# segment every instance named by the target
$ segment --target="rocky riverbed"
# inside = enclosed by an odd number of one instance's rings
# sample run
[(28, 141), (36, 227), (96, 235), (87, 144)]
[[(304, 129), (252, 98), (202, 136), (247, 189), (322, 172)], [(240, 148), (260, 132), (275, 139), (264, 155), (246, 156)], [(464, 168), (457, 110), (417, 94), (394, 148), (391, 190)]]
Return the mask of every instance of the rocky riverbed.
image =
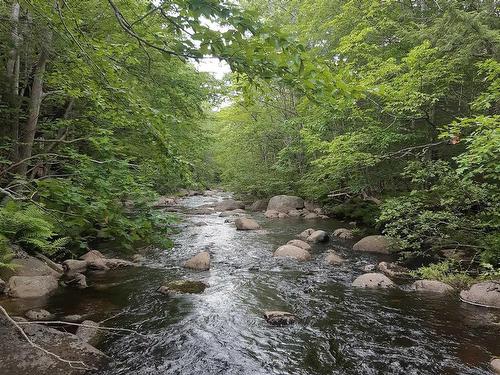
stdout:
[[(78, 315), (80, 320), (103, 321), (104, 326), (127, 328), (138, 332), (102, 332), (100, 341), (94, 343), (98, 353), (104, 353), (112, 360), (95, 373), (102, 374), (324, 374), (493, 374), (490, 362), (495, 355), (500, 355), (500, 310), (465, 303), (460, 300), (475, 299), (478, 291), (462, 292), (428, 281), (415, 282), (405, 270), (393, 265), (394, 258), (388, 253), (386, 239), (377, 237), (362, 240), (351, 233), (352, 225), (325, 218), (320, 208), (295, 200), (274, 199), (270, 205), (257, 201), (250, 211), (224, 193), (212, 193), (205, 196), (193, 195), (177, 201), (167, 200), (157, 207), (178, 211), (182, 219), (172, 250), (150, 249), (142, 254), (133, 267), (85, 272), (87, 288), (65, 287), (36, 298), (3, 299), (0, 303), (13, 315), (23, 315), (30, 309), (45, 309), (56, 319)], [(0, 324), (1, 333), (18, 339), (0, 343), (0, 352), (11, 353), (27, 346), (3, 319)], [(0, 365), (14, 375), (26, 373), (12, 365), (15, 357), (1, 356)], [(52, 337), (56, 333), (38, 327), (37, 336)], [(84, 361), (93, 366), (102, 365), (98, 355), (95, 360), (85, 356)], [(74, 330), (64, 339), (80, 342)], [(84, 266), (73, 262), (65, 268)], [(30, 361), (27, 356), (17, 360)]]

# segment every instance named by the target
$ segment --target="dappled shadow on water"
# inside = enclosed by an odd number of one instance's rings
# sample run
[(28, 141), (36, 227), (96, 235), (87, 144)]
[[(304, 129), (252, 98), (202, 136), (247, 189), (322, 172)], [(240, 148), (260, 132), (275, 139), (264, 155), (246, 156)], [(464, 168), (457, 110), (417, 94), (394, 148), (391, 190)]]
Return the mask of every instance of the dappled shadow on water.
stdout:
[[(395, 374), (488, 374), (487, 364), (491, 355), (500, 354), (499, 312), (463, 305), (456, 296), (445, 297), (412, 293), (401, 290), (355, 290), (350, 285), (363, 266), (384, 259), (373, 255), (356, 254), (351, 251), (352, 242), (335, 239), (328, 244), (314, 246), (311, 261), (299, 263), (290, 259), (272, 258), (273, 251), (308, 227), (331, 231), (345, 224), (333, 220), (307, 221), (300, 219), (267, 220), (259, 213), (252, 215), (262, 224), (263, 230), (241, 233), (217, 214), (186, 216), (181, 233), (174, 238), (175, 246), (172, 250), (149, 253), (146, 266), (90, 276), (90, 289), (53, 296), (49, 304), (60, 313), (85, 313), (96, 321), (123, 312), (106, 324), (113, 326), (132, 328), (146, 335), (108, 335), (100, 347), (116, 361), (102, 374)], [(203, 294), (168, 297), (156, 293), (156, 289), (166, 280), (173, 280), (184, 278), (206, 281), (210, 286)], [(298, 315), (299, 323), (286, 327), (270, 327), (262, 316), (266, 309), (286, 310)], [(212, 253), (211, 271), (197, 272), (182, 268), (182, 262), (206, 248)], [(348, 260), (343, 266), (330, 266), (324, 263), (325, 251), (332, 246)], [(208, 197), (191, 197), (184, 200), (185, 206), (194, 207), (207, 203)], [(198, 226), (197, 221), (207, 225)]]

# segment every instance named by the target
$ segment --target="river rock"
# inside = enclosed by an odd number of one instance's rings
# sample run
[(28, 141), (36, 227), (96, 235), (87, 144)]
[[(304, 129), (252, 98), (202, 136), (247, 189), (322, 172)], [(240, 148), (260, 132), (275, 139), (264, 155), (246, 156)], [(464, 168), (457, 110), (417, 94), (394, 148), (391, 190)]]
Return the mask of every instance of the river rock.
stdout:
[(361, 270), (366, 273), (372, 272), (376, 270), (377, 269), (377, 265), (373, 264), (368, 264), (361, 267)]
[(374, 253), (386, 254), (390, 254), (390, 242), (386, 236), (380, 235), (372, 235), (363, 238), (355, 244), (354, 243), (353, 250), (358, 251)]
[(80, 260), (91, 261), (97, 260), (100, 259), (104, 259), (106, 258), (100, 251), (96, 250), (90, 250), (79, 258)]
[(45, 321), (53, 319), (54, 315), (46, 310), (42, 309), (33, 309), (26, 312), (25, 315), (26, 318), (32, 321)]
[(232, 199), (228, 199), (222, 201), (215, 204), (214, 209), (216, 211), (230, 211), (238, 209), (243, 209), (245, 208), (245, 204), (243, 202), (234, 200)]
[(290, 245), (298, 247), (308, 251), (311, 251), (312, 247), (306, 242), (301, 240), (295, 239), (288, 241), (287, 244)]
[(413, 290), (421, 292), (444, 293), (449, 293), (454, 291), (454, 288), (447, 284), (436, 280), (429, 280), (423, 279), (425, 280), (418, 280), (414, 282), (411, 286)]
[(91, 345), (95, 345), (99, 342), (100, 334), (99, 328), (99, 324), (91, 320), (84, 320), (78, 328), (75, 335), (82, 340), (82, 341)]
[(208, 286), (209, 285), (201, 281), (181, 280), (172, 281), (167, 283), (159, 288), (158, 291), (163, 294), (167, 295), (187, 293), (190, 294), (198, 294), (203, 293)]
[(84, 318), (83, 317), (82, 315), (74, 314), (70, 315), (67, 315), (62, 318), (62, 322), (63, 321), (71, 323), (78, 323), (82, 322)]
[(215, 209), (211, 207), (197, 207), (199, 208), (195, 208), (188, 210), (188, 213), (192, 215), (210, 215), (214, 213), (215, 211)]
[(79, 289), (84, 289), (88, 287), (86, 279), (86, 276), (80, 273), (78, 273), (73, 275), (70, 279), (65, 282), (66, 284)]
[(352, 231), (346, 228), (337, 228), (333, 233), (334, 236), (343, 239), (351, 239), (353, 238), (353, 234)]
[(290, 210), (287, 214), (288, 216), (293, 217), (300, 217), (302, 215), (302, 211), (294, 209), (292, 210)]
[(58, 288), (58, 280), (51, 276), (13, 276), (9, 279), (8, 288), (8, 296), (16, 298), (32, 298), (44, 296), (54, 291)]
[(268, 203), (267, 210), (274, 210), (283, 213), (287, 213), (292, 210), (296, 209), (300, 209), (304, 208), (304, 201), (302, 198), (295, 196), (282, 195), (278, 195), (271, 198)]
[(82, 273), (86, 272), (88, 266), (87, 261), (83, 260), (78, 260), (68, 259), (63, 262), (63, 269), (66, 275), (70, 275), (70, 276), (78, 273)]
[(330, 251), (327, 255), (326, 254), (325, 261), (327, 264), (334, 265), (339, 265), (344, 263), (345, 261), (345, 259), (338, 254), (333, 251)]
[(134, 254), (132, 257), (132, 261), (135, 263), (143, 263), (147, 260), (146, 259), (142, 254)]
[(1, 277), (8, 281), (10, 277), (15, 276), (51, 276), (55, 278), (59, 278), (63, 274), (56, 271), (48, 265), (43, 261), (37, 258), (28, 255), (23, 253), (24, 258), (16, 258), (12, 259), (11, 264), (15, 267), (12, 269), (0, 268), (0, 277)]
[(308, 220), (313, 219), (318, 219), (319, 217), (319, 215), (313, 212), (311, 212), (307, 214), (304, 217), (304, 219)]
[(461, 300), (468, 303), (485, 307), (500, 308), (500, 282), (496, 281), (487, 281), (472, 285), (469, 290), (461, 290), (460, 295)]
[(307, 239), (311, 234), (315, 232), (315, 229), (309, 228), (300, 233), (297, 237), (303, 240), (307, 240)]
[(235, 220), (235, 225), (238, 231), (239, 230), (255, 230), (260, 229), (260, 225), (253, 219), (247, 218), (239, 218)]
[(290, 245), (285, 245), (281, 246), (274, 252), (273, 256), (276, 257), (290, 257), (300, 261), (305, 261), (310, 259), (311, 257), (310, 253), (308, 251), (296, 246)]
[(398, 278), (402, 279), (405, 278), (409, 278), (411, 277), (410, 272), (407, 268), (401, 266), (395, 263), (389, 262), (380, 262), (377, 267), (379, 271), (383, 273), (387, 276), (393, 278)]
[(104, 260), (106, 266), (111, 269), (121, 268), (125, 267), (136, 266), (134, 263), (126, 260), (115, 258), (110, 258)]
[(255, 212), (260, 211), (265, 211), (267, 208), (269, 201), (268, 199), (261, 199), (256, 201), (251, 205), (250, 210)]
[(307, 239), (308, 242), (318, 243), (321, 242), (326, 242), (328, 239), (328, 235), (325, 231), (321, 230), (317, 230), (312, 233), (311, 234)]
[(211, 263), (210, 255), (208, 251), (204, 251), (199, 253), (185, 262), (184, 267), (196, 270), (205, 271), (210, 269), (210, 261)]
[(353, 281), (352, 286), (362, 288), (390, 288), (396, 286), (388, 277), (383, 274), (379, 273), (367, 273), (358, 277)]
[(7, 285), (6, 286), (5, 280), (4, 282), (1, 278), (0, 281), (0, 295), (4, 293), (5, 290)]
[(268, 323), (274, 325), (279, 326), (288, 325), (296, 322), (296, 316), (288, 312), (282, 311), (265, 311), (264, 313), (264, 317)]
[(269, 219), (278, 218), (279, 216), (279, 212), (274, 210), (267, 210), (264, 215), (265, 215), (266, 218), (271, 218)]
[(491, 360), (490, 365), (493, 370), (495, 373), (500, 375), (500, 358), (495, 358)]
[(321, 210), (321, 205), (317, 203), (309, 201), (305, 201), (304, 204), (305, 209), (312, 212), (316, 212), (316, 210)]
[[(2, 374), (39, 374), (62, 375), (80, 375), (84, 373), (81, 369), (73, 368), (50, 355), (30, 345), (14, 326), (4, 317), (0, 315), (0, 351), (1, 355), (0, 366)], [(98, 368), (107, 362), (105, 354), (81, 340), (75, 335), (57, 330), (40, 324), (27, 324), (22, 326), (27, 335), (34, 343), (55, 354), (67, 360), (80, 361), (92, 367)]]
[(173, 197), (166, 196), (162, 196), (158, 198), (158, 199), (153, 205), (154, 208), (159, 208), (171, 206), (176, 204), (177, 203), (175, 198)]

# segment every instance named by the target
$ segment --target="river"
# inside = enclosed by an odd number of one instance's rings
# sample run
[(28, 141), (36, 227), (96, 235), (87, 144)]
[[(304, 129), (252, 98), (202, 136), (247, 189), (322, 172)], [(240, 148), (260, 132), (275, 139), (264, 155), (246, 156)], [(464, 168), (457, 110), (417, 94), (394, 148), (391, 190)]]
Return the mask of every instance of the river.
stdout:
[[(329, 244), (313, 246), (311, 261), (301, 263), (285, 258), (272, 258), (272, 252), (308, 227), (331, 231), (346, 224), (333, 220), (265, 219), (262, 213), (251, 214), (264, 228), (258, 231), (236, 231), (234, 225), (218, 215), (186, 215), (179, 226), (180, 233), (173, 237), (174, 249), (149, 251), (144, 267), (125, 269), (88, 277), (90, 288), (79, 291), (64, 291), (50, 298), (45, 307), (56, 314), (88, 314), (91, 319), (98, 320), (121, 313), (104, 325), (134, 329), (145, 336), (129, 334), (107, 335), (99, 347), (115, 360), (109, 368), (98, 373), (106, 375), (129, 374), (237, 375), (304, 374), (491, 374), (488, 365), (491, 356), (500, 354), (500, 312), (461, 303), (456, 295), (447, 297), (409, 292), (403, 288), (394, 290), (355, 290), (349, 285), (365, 265), (387, 259), (379, 256), (351, 252), (352, 242), (333, 238)], [(155, 291), (164, 281), (183, 278), (206, 281), (210, 286), (203, 294), (166, 297)], [(264, 310), (286, 310), (298, 315), (299, 323), (284, 327), (270, 326), (263, 318)], [(182, 262), (206, 248), (212, 253), (211, 271), (199, 272), (182, 269)], [(349, 260), (342, 266), (331, 266), (324, 263), (325, 251), (333, 246)], [(187, 207), (195, 207), (224, 198), (222, 194), (215, 197), (199, 196), (184, 198), (181, 204)]]

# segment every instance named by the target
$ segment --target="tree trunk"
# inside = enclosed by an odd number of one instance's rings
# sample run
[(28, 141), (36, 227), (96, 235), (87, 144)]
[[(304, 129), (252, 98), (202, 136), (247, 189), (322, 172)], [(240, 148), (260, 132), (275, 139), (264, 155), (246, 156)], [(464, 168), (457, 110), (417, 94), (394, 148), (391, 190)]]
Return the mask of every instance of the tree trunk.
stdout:
[(19, 159), (20, 163), (17, 170), (17, 173), (22, 176), (26, 176), (28, 161), (32, 154), (33, 144), (38, 122), (38, 118), (40, 113), (40, 109), (43, 97), (43, 80), (49, 55), (49, 46), (51, 38), (51, 32), (47, 30), (47, 34), (43, 45), (39, 54), (37, 63), (35, 68), (33, 81), (31, 89), (31, 94), (28, 113), (28, 118), (21, 132), (21, 142), (19, 146)]
[(13, 1), (11, 7), (10, 21), (12, 26), (11, 36), (12, 48), (11, 48), (6, 66), (7, 88), (8, 91), (6, 97), (10, 112), (9, 114), (10, 120), (7, 124), (6, 128), (2, 129), (2, 134), (10, 137), (13, 143), (11, 159), (15, 163), (18, 159), (18, 143), (19, 121), (19, 84), (20, 64), (19, 43), (20, 45), (19, 24), (20, 7), (18, 1)]

